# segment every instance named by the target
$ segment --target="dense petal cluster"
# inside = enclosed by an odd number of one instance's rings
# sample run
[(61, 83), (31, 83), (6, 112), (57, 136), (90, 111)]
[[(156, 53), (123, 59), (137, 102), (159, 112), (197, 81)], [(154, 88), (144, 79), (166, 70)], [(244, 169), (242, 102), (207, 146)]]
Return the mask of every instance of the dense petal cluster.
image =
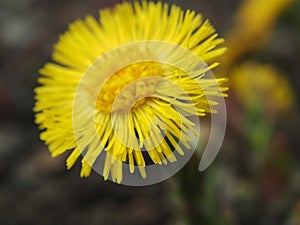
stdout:
[[(142, 177), (146, 177), (145, 167), (149, 164), (165, 164), (176, 161), (175, 151), (180, 155), (184, 155), (184, 149), (190, 149), (190, 131), (198, 135), (194, 123), (189, 119), (189, 115), (202, 116), (209, 112), (213, 112), (211, 106), (218, 103), (207, 99), (207, 95), (219, 97), (225, 96), (224, 92), (228, 88), (219, 86), (227, 79), (205, 79), (205, 73), (218, 63), (209, 63), (224, 52), (225, 48), (215, 48), (219, 44), (223, 43), (223, 39), (217, 37), (215, 30), (207, 20), (203, 20), (201, 15), (189, 10), (185, 12), (176, 6), (167, 4), (143, 1), (131, 3), (125, 2), (117, 5), (113, 8), (100, 10), (100, 18), (96, 19), (89, 15), (83, 20), (78, 20), (70, 25), (69, 30), (61, 36), (58, 42), (54, 47), (52, 58), (54, 62), (47, 63), (40, 71), (41, 76), (38, 81), (41, 85), (35, 89), (36, 99), (34, 110), (36, 114), (36, 121), (42, 131), (41, 138), (48, 146), (53, 158), (69, 150), (73, 151), (67, 159), (67, 167), (71, 168), (80, 156), (82, 164), (81, 177), (89, 176), (99, 157), (105, 157), (102, 173), (105, 179), (110, 179), (119, 183), (122, 181), (123, 167), (128, 166), (132, 174), (137, 167)], [(185, 69), (189, 70), (194, 63), (186, 62), (186, 68), (180, 68), (153, 60), (133, 63), (122, 68), (118, 68), (105, 80), (101, 78), (81, 80), (91, 74), (100, 73), (107, 65), (99, 63), (98, 59), (120, 46), (141, 41), (159, 41), (163, 43), (170, 43), (183, 47), (210, 65), (188, 74)], [(82, 106), (79, 113), (74, 113), (74, 101), (78, 87), (84, 81), (85, 96), (90, 100), (82, 100)], [(89, 124), (85, 124), (85, 119), (90, 112), (89, 107), (93, 109), (93, 129), (89, 129)], [(180, 54), (176, 59), (176, 52), (168, 52), (174, 59), (183, 60)], [(95, 99), (90, 93), (102, 86)], [(131, 57), (132, 51), (128, 51), (123, 57)], [(81, 125), (82, 129), (74, 129), (74, 124)], [(164, 54), (163, 48), (155, 50)], [(144, 54), (140, 48), (136, 54)]]

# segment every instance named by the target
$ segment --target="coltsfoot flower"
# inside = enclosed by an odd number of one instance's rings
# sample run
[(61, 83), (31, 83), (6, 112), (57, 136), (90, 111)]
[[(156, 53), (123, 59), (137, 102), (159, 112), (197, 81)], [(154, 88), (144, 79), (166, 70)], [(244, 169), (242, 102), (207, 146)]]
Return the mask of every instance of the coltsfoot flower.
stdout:
[(216, 79), (205, 76), (209, 70), (218, 65), (212, 62), (226, 50), (215, 46), (224, 43), (207, 20), (203, 20), (201, 15), (189, 10), (185, 12), (177, 6), (165, 4), (161, 2), (144, 1), (131, 3), (124, 2), (111, 9), (100, 10), (99, 20), (89, 15), (83, 20), (78, 20), (70, 25), (69, 30), (61, 36), (54, 48), (52, 58), (54, 62), (47, 63), (40, 71), (39, 86), (35, 90), (36, 103), (34, 109), (36, 113), (36, 122), (42, 131), (40, 137), (48, 146), (53, 158), (67, 151), (72, 151), (67, 160), (67, 168), (71, 168), (80, 156), (82, 164), (81, 176), (86, 177), (90, 175), (92, 168), (101, 168), (100, 173), (107, 179), (120, 183), (123, 179), (124, 169), (134, 175), (137, 169), (143, 178), (146, 178), (146, 166), (151, 165), (163, 166), (175, 161), (185, 153), (185, 149), (191, 149), (192, 133), (196, 138), (199, 134), (190, 116), (198, 117), (214, 111), (211, 106), (218, 103), (210, 97), (224, 97), (227, 88), (219, 85), (227, 80), (223, 78)]
[(281, 14), (287, 9), (292, 6), (295, 0), (263, 0), (265, 1), (257, 0), (246, 0), (241, 2), (241, 4), (235, 16), (234, 21), (234, 26), (233, 28), (226, 37), (227, 45), (229, 49), (226, 55), (222, 60), (222, 66), (229, 67), (234, 63), (241, 58), (246, 54), (252, 51), (260, 49), (267, 44), (271, 36), (272, 31), (276, 21)]
[(233, 90), (237, 95), (237, 98), (244, 107), (253, 109), (258, 108), (263, 109), (268, 116), (278, 116), (284, 113), (289, 112), (293, 105), (294, 100), (292, 90), (288, 81), (285, 76), (278, 71), (272, 66), (267, 64), (262, 64), (255, 62), (246, 62), (239, 66), (235, 68), (231, 71), (232, 79), (230, 79), (231, 86)]

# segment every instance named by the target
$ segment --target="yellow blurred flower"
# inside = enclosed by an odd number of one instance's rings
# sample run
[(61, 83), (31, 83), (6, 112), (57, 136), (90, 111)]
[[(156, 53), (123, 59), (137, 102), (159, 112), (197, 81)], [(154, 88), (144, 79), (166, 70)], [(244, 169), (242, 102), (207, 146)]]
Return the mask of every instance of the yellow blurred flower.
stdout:
[[(105, 180), (111, 176), (112, 180), (119, 183), (123, 180), (122, 173), (124, 165), (129, 166), (130, 172), (134, 172), (137, 166), (142, 176), (146, 177), (146, 158), (154, 164), (159, 164), (176, 161), (174, 149), (181, 155), (185, 154), (179, 143), (189, 150), (190, 144), (189, 131), (195, 131), (194, 124), (189, 118), (189, 113), (200, 117), (211, 111), (209, 106), (216, 103), (207, 100), (202, 88), (206, 89), (208, 94), (212, 96), (224, 96), (225, 87), (220, 89), (219, 85), (227, 79), (203, 79), (204, 73), (217, 64), (201, 68), (195, 74), (186, 74), (184, 70), (165, 64), (153, 61), (142, 61), (118, 69), (107, 79), (95, 76), (106, 70), (108, 65), (96, 61), (118, 47), (147, 40), (153, 40), (180, 45), (207, 62), (223, 54), (225, 48), (215, 48), (224, 40), (217, 37), (215, 30), (206, 19), (204, 22), (201, 15), (189, 10), (185, 12), (175, 5), (169, 6), (160, 2), (143, 1), (131, 3), (125, 2), (117, 5), (112, 9), (100, 10), (100, 19), (96, 20), (92, 16), (88, 16), (83, 20), (79, 20), (71, 24), (68, 31), (60, 37), (59, 42), (55, 45), (52, 57), (54, 61), (46, 64), (40, 71), (41, 76), (38, 81), (42, 86), (35, 88), (36, 102), (34, 110), (36, 114), (36, 121), (42, 130), (41, 139), (45, 141), (54, 157), (72, 149), (72, 152), (67, 160), (67, 167), (71, 168), (82, 154), (82, 165), (81, 176), (85, 177), (90, 175), (92, 168), (98, 157), (103, 157), (102, 153), (106, 153), (103, 174)], [(146, 49), (136, 54), (134, 49), (118, 56), (115, 61), (121, 61), (131, 57), (135, 54), (147, 55), (152, 52)], [(155, 78), (166, 79), (181, 87), (188, 96), (170, 90), (171, 85)], [(76, 89), (83, 83), (85, 98), (75, 106)], [(89, 128), (90, 124), (85, 124), (85, 118), (90, 115), (89, 107), (93, 108), (95, 132)], [(94, 104), (91, 92), (103, 84)], [(170, 52), (170, 57), (184, 62), (184, 56), (176, 55), (176, 51)], [(163, 49), (154, 49), (160, 52), (161, 57), (168, 52)], [(73, 126), (78, 124), (85, 128), (78, 131)], [(186, 61), (184, 65), (191, 67), (192, 62)], [(97, 79), (89, 79), (89, 75)], [(80, 111), (74, 108), (79, 106)], [(77, 131), (80, 137), (75, 136)], [(187, 101), (189, 97), (193, 102)], [(202, 85), (200, 89), (198, 82)]]
[(291, 109), (293, 102), (293, 94), (289, 84), (282, 74), (281, 74), (275, 69), (269, 65), (262, 65), (257, 63), (251, 62), (246, 62), (231, 71), (230, 85), (236, 96), (241, 103), (248, 108), (261, 107), (269, 113), (275, 114), (283, 112), (286, 112)]
[(234, 20), (234, 27), (226, 37), (228, 49), (229, 49), (224, 58), (222, 62), (224, 66), (228, 66), (249, 51), (254, 50), (264, 45), (268, 40), (272, 31), (272, 29), (279, 15), (286, 9), (291, 6), (294, 0), (244, 0), (239, 8)]

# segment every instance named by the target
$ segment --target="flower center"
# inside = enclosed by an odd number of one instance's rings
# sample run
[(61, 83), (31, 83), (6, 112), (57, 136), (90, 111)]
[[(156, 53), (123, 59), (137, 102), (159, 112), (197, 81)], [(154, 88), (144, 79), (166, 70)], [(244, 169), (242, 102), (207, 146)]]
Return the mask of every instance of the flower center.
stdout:
[(129, 110), (137, 107), (146, 101), (150, 94), (154, 94), (156, 89), (157, 83), (157, 79), (154, 78), (163, 76), (163, 71), (160, 63), (154, 62), (140, 62), (132, 64), (121, 69), (114, 73), (105, 83), (98, 96), (96, 106), (99, 110), (105, 113), (109, 113), (117, 111), (124, 111)]

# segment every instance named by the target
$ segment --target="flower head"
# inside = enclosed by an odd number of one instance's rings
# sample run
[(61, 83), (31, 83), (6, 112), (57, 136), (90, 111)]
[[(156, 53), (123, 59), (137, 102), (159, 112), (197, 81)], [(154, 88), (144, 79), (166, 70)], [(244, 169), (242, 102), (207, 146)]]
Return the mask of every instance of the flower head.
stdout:
[(253, 62), (246, 62), (232, 70), (231, 75), (232, 75), (231, 84), (232, 89), (236, 92), (238, 100), (241, 102), (244, 107), (252, 109), (252, 110), (256, 108), (263, 109), (269, 115), (279, 115), (282, 113), (287, 112), (292, 108), (293, 102), (293, 94), (290, 86), (286, 78), (278, 71), (270, 65), (266, 65)]
[(267, 44), (272, 32), (272, 30), (278, 17), (287, 9), (292, 6), (295, 1), (293, 0), (245, 0), (241, 4), (235, 16), (234, 21), (234, 27), (229, 33), (226, 38), (229, 50), (225, 56), (222, 61), (222, 65), (228, 67), (246, 54), (252, 51), (259, 49)]
[(36, 98), (35, 110), (37, 122), (42, 130), (41, 137), (47, 144), (52, 156), (58, 156), (68, 150), (72, 151), (67, 160), (67, 167), (71, 168), (82, 154), (82, 164), (81, 177), (90, 176), (92, 168), (99, 166), (104, 177), (120, 183), (123, 178), (123, 171), (129, 169), (131, 174), (138, 168), (142, 177), (146, 177), (145, 166), (150, 165), (161, 165), (176, 161), (180, 155), (185, 155), (185, 149), (191, 149), (191, 134), (197, 136), (198, 132), (190, 116), (202, 116), (209, 112), (214, 112), (210, 105), (218, 104), (207, 96), (222, 97), (227, 88), (218, 86), (227, 79), (222, 78), (216, 79), (205, 77), (206, 73), (218, 64), (205, 65), (224, 53), (225, 48), (215, 48), (224, 41), (216, 35), (215, 30), (206, 19), (204, 22), (201, 15), (189, 10), (185, 12), (178, 7), (160, 3), (143, 1), (131, 3), (124, 2), (111, 9), (100, 10), (99, 21), (89, 15), (83, 20), (79, 20), (71, 24), (68, 31), (60, 37), (52, 56), (54, 62), (49, 62), (40, 70), (39, 87), (35, 88)]

